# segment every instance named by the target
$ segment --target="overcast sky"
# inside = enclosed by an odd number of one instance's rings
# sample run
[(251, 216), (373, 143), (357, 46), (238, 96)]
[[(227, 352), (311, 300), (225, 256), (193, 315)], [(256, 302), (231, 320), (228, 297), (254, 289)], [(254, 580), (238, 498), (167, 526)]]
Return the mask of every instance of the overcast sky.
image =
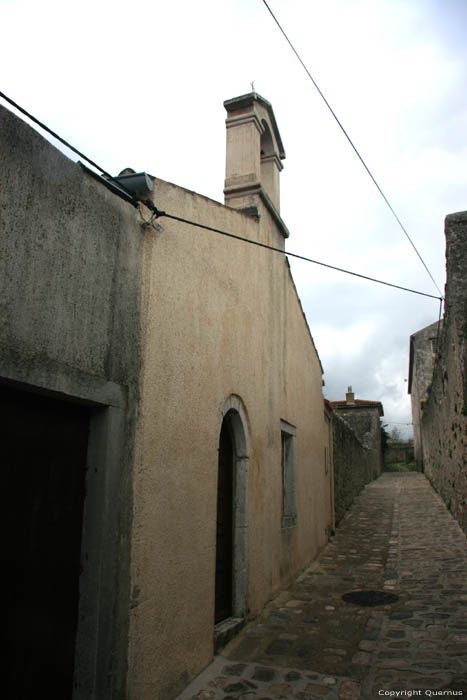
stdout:
[[(296, 253), (437, 296), (437, 291), (423, 266), (269, 14), (262, 0), (142, 0), (133, 4), (116, 0), (0, 0), (2, 90), (114, 175), (126, 167), (144, 171), (223, 202), (225, 155), (225, 119), (224, 100), (255, 90), (272, 103), (286, 152), (281, 181), (281, 214), (291, 233), (286, 248)], [(443, 293), (445, 280), (444, 215), (467, 209), (467, 41), (467, 0), (268, 0), (270, 6), (404, 224)], [(291, 259), (295, 282), (325, 371), (325, 394), (330, 400), (342, 399), (350, 383), (357, 397), (382, 401), (388, 425), (411, 422), (407, 391), (409, 335), (438, 319), (438, 301), (391, 289)]]

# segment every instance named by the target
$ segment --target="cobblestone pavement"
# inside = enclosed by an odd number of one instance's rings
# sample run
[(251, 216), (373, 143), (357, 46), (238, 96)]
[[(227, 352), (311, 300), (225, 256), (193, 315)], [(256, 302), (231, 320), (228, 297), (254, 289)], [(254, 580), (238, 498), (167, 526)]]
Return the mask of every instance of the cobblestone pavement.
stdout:
[[(203, 673), (180, 695), (178, 700), (314, 700), (370, 700), (387, 697), (467, 697), (467, 549), (464, 535), (424, 476), (416, 473), (385, 473), (361, 493), (321, 556), (293, 584), (266, 607), (260, 617), (248, 624)], [(397, 602), (370, 607), (344, 602), (341, 595), (356, 590), (381, 591), (398, 595)]]

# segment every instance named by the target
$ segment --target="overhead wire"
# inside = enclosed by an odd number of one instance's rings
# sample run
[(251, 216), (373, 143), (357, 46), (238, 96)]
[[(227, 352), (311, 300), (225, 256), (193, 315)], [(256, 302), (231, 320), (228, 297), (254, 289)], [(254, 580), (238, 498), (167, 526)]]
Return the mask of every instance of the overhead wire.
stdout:
[(44, 123), (35, 117), (0, 90), (0, 96), (37, 125), (98, 170), (107, 178), (114, 182), (120, 190), (124, 190), (131, 199), (134, 206), (142, 203), (152, 211), (151, 220), (164, 217), (199, 228), (203, 229), (278, 253), (331, 269), (363, 279), (411, 293), (439, 300), (442, 304), (442, 298), (423, 292), (391, 283), (348, 270), (279, 248), (256, 241), (197, 222), (192, 221), (166, 212), (159, 210), (151, 200), (141, 200), (136, 197), (119, 182), (99, 165), (60, 136)]
[(257, 241), (250, 239), (197, 222), (192, 221), (166, 212), (159, 212), (159, 215), (176, 221), (217, 233), (221, 235), (235, 239), (291, 257), (295, 258), (344, 273), (377, 283), (419, 295), (439, 300), (439, 297), (423, 292), (384, 281), (351, 271), (329, 264), (315, 260), (305, 256), (298, 254)]
[(307, 67), (266, 1), (262, 0), (267, 9), (292, 50), (302, 66), (337, 123), (374, 184), (402, 230), (409, 241), (442, 298), (444, 297), (433, 276), (422, 257), (403, 224), (364, 160), (357, 149), (343, 125), (332, 108)]
[(124, 190), (127, 196), (132, 200), (132, 204), (136, 207), (139, 201), (130, 191), (115, 178), (108, 173), (100, 166), (71, 144), (45, 124), (1, 91), (0, 92), (0, 96), (21, 113), (38, 126), (87, 162), (95, 168), (100, 171), (101, 174), (111, 181), (120, 189)]

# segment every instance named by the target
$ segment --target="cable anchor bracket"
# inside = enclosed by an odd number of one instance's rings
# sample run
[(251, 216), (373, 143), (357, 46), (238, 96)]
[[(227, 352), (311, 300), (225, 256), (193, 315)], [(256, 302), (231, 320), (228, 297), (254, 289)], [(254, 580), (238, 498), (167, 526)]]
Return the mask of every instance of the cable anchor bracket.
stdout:
[(141, 200), (141, 203), (144, 204), (147, 208), (151, 210), (152, 214), (151, 220), (157, 219), (161, 217), (166, 216), (166, 212), (159, 210), (151, 200)]

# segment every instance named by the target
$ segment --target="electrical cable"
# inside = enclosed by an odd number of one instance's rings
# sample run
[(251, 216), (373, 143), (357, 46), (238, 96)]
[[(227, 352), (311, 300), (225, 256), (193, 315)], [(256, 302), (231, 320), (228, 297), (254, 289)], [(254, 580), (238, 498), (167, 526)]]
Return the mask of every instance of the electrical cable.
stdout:
[(364, 279), (377, 283), (419, 295), (440, 300), (442, 305), (442, 297), (439, 297), (357, 273), (322, 262), (250, 239), (177, 216), (159, 210), (151, 200), (142, 200), (135, 198), (133, 194), (96, 163), (69, 143), (46, 125), (23, 108), (6, 95), (0, 91), (0, 96), (17, 109), (29, 119), (40, 126), (40, 127), (90, 164), (127, 193), (135, 207), (140, 203), (148, 207), (153, 213), (148, 223), (152, 223), (154, 218), (166, 217), (176, 221), (207, 230), (285, 255)]
[[(305, 261), (381, 284), (412, 293), (440, 300), (440, 317), (438, 323), (438, 338), (441, 319), (441, 314), (443, 299), (435, 296), (373, 278), (321, 262), (293, 253), (227, 232), (195, 222), (161, 211), (149, 200), (139, 200), (113, 177), (97, 164), (73, 146), (42, 122), (32, 115), (6, 95), (0, 91), (0, 96), (28, 118), (72, 151), (85, 160), (127, 193), (135, 207), (141, 202), (147, 206), (153, 213), (148, 223), (152, 223), (153, 219), (164, 217), (213, 232), (276, 252)], [(408, 424), (391, 422), (387, 424), (412, 425)]]
[(177, 221), (223, 235), (238, 240), (285, 255), (341, 272), (377, 283), (419, 295), (439, 300), (441, 300), (440, 297), (384, 281), (351, 271), (328, 264), (297, 254), (250, 239), (212, 227), (164, 212), (159, 211), (157, 216), (163, 216)]
[(101, 167), (60, 136), (50, 128), (23, 108), (4, 93), (0, 91), (0, 96), (29, 119), (38, 125), (42, 129), (48, 133), (72, 151), (85, 160), (95, 168), (100, 171), (103, 175), (111, 181), (119, 188), (125, 191), (125, 192), (131, 199), (133, 206), (138, 206), (139, 201), (129, 190)]
[(404, 226), (367, 165), (362, 157), (339, 119), (322, 92), (295, 48), (269, 6), (266, 0), (262, 0), (264, 4), (302, 66), (342, 131), (357, 156), (384, 200), (402, 230), (409, 241), (442, 298), (443, 296), (435, 280)]

